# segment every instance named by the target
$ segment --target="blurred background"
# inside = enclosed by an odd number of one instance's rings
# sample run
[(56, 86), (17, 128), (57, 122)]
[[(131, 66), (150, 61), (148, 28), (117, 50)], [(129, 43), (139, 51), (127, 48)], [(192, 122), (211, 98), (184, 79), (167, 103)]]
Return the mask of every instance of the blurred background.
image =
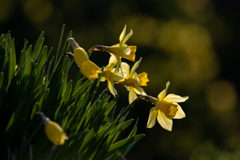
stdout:
[[(125, 158), (131, 160), (160, 160), (181, 160), (240, 159), (240, 113), (239, 98), (240, 82), (239, 59), (240, 13), (238, 1), (212, 0), (171, 0), (167, 1), (159, 0), (124, 0), (120, 1), (112, 0), (36, 0), (0, 0), (0, 33), (6, 33), (10, 31), (15, 40), (17, 51), (19, 55), (26, 38), (33, 45), (43, 30), (45, 34), (45, 44), (53, 48), (53, 54), (56, 54), (59, 39), (62, 26), (65, 23), (65, 38), (72, 29), (73, 36), (80, 46), (87, 50), (94, 45), (112, 45), (118, 43), (118, 38), (125, 24), (127, 25), (127, 32), (133, 29), (133, 35), (126, 44), (138, 46), (136, 59), (143, 58), (137, 73), (147, 72), (150, 80), (147, 87), (143, 87), (148, 95), (156, 97), (165, 87), (167, 81), (171, 82), (168, 92), (183, 96), (191, 97), (184, 103), (180, 104), (186, 114), (186, 118), (179, 120), (174, 120), (173, 131), (169, 132), (163, 129), (157, 123), (151, 130), (146, 128), (150, 108), (154, 106), (146, 101), (137, 102), (128, 118), (139, 118), (138, 127), (138, 133), (145, 133), (146, 137), (135, 145)], [(93, 52), (90, 58), (101, 67), (108, 63), (109, 53)], [(120, 95), (118, 106), (120, 108), (128, 105), (128, 91), (124, 88), (116, 87)], [(134, 62), (126, 61), (132, 66)], [(75, 67), (73, 74), (79, 70)], [(107, 86), (104, 82), (103, 88)]]

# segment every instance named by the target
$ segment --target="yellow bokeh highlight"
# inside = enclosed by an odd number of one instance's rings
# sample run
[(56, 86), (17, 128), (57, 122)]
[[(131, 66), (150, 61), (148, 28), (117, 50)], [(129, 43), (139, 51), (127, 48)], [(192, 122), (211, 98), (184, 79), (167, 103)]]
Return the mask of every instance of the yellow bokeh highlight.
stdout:
[(183, 0), (179, 0), (177, 1), (178, 5), (186, 15), (195, 20), (198, 22), (205, 22), (212, 19), (215, 15), (215, 12), (214, 7), (210, 0), (187, 0), (181, 1)]
[[(126, 23), (130, 26), (138, 26), (133, 29), (135, 34), (132, 38), (132, 43), (150, 47), (155, 48), (160, 51), (157, 53), (150, 53), (149, 57), (145, 58), (145, 64), (152, 64), (144, 67), (149, 74), (153, 78), (152, 85), (153, 87), (159, 86), (159, 82), (153, 79), (159, 79), (159, 74), (155, 73), (156, 72), (161, 73), (161, 77), (171, 77), (175, 79), (176, 85), (182, 86), (186, 86), (190, 89), (194, 90), (198, 88), (202, 88), (203, 84), (207, 83), (213, 79), (218, 75), (219, 71), (219, 62), (213, 45), (212, 38), (209, 32), (206, 28), (199, 24), (192, 22), (186, 22), (182, 20), (178, 19), (173, 19), (165, 22), (159, 19), (154, 19), (154, 18), (139, 14), (139, 15), (132, 16), (125, 19)], [(166, 54), (170, 57), (164, 60), (160, 59), (162, 54)], [(164, 53), (160, 53), (162, 49)], [(169, 78), (163, 80), (168, 80)], [(154, 69), (151, 67), (154, 66)]]
[(205, 82), (215, 78), (219, 71), (219, 69), (217, 57), (212, 45), (212, 41), (208, 31), (199, 25), (195, 24), (187, 24), (177, 20), (173, 20), (169, 22), (162, 25), (159, 31), (159, 39), (158, 44), (171, 55), (170, 64), (171, 72), (174, 78), (177, 79), (180, 85), (183, 83), (187, 83), (192, 87), (201, 86), (201, 83), (205, 81)]
[(0, 0), (0, 22), (5, 22), (10, 17), (14, 10), (15, 4), (13, 0)]
[(26, 16), (27, 17), (34, 23), (41, 23), (49, 19), (53, 12), (53, 7), (49, 0), (44, 0), (26, 0), (23, 4), (24, 11)]
[(212, 83), (207, 90), (207, 100), (212, 109), (216, 111), (220, 111), (222, 112), (229, 111), (233, 110), (236, 106), (237, 102), (237, 96), (235, 88), (233, 84), (227, 81), (223, 81), (217, 81)]

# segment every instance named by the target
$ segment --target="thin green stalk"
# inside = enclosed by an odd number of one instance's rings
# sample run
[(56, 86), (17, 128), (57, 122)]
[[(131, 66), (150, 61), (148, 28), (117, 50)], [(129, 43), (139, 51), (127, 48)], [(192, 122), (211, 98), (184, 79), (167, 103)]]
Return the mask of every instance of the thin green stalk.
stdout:
[(57, 51), (55, 62), (54, 67), (55, 68), (57, 63), (60, 50), (60, 48), (63, 37), (65, 26), (65, 25), (64, 23), (61, 31), (61, 33), (60, 38)]
[(56, 148), (56, 146), (54, 144), (51, 148), (51, 149), (47, 158), (47, 160), (50, 160), (54, 151)]

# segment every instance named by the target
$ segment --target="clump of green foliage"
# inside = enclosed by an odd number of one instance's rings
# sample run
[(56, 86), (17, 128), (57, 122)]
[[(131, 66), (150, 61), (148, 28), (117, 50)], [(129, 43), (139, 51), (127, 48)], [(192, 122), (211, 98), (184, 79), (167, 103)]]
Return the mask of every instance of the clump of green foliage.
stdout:
[[(138, 141), (145, 136), (141, 134), (136, 135), (137, 129), (137, 120), (129, 134), (125, 139), (119, 140), (118, 138), (121, 132), (131, 125), (135, 121), (132, 119), (126, 119), (129, 110), (135, 103), (135, 101), (116, 114), (116, 104), (119, 96), (111, 98), (107, 90), (103, 90), (99, 95), (95, 95), (101, 79), (101, 73), (98, 79), (90, 80), (82, 77), (80, 71), (74, 80), (69, 80), (69, 70), (73, 62), (70, 58), (65, 55), (71, 45), (66, 40), (63, 45), (61, 44), (64, 33), (64, 27), (63, 27), (58, 46), (57, 53), (50, 53), (53, 50), (44, 45), (44, 33), (41, 33), (34, 46), (30, 45), (25, 41), (21, 53), (17, 53), (15, 49), (15, 43), (10, 33), (0, 36), (0, 118), (1, 122), (0, 129), (0, 152), (1, 150), (0, 159), (47, 159), (51, 157), (51, 159), (121, 159), (133, 146)], [(64, 145), (53, 148), (53, 144), (49, 141), (44, 133), (44, 127), (40, 118), (34, 113), (41, 111), (52, 120), (58, 123), (68, 135), (69, 139), (65, 141)], [(71, 31), (66, 38), (72, 37)]]

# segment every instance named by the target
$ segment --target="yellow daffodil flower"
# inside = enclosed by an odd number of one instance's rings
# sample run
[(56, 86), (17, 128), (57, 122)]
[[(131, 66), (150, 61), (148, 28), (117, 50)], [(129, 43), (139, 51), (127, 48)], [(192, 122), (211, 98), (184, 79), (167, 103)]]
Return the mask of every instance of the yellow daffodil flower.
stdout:
[(172, 119), (181, 119), (185, 117), (185, 114), (180, 105), (176, 104), (179, 102), (184, 102), (189, 98), (187, 97), (182, 97), (178, 95), (172, 94), (168, 94), (166, 97), (167, 90), (170, 84), (170, 82), (167, 82), (166, 87), (157, 97), (156, 106), (151, 109), (150, 112), (147, 125), (147, 128), (152, 128), (155, 124), (157, 118), (158, 123), (165, 129), (171, 132), (173, 123)]
[(90, 54), (93, 51), (104, 51), (110, 53), (111, 55), (116, 57), (117, 61), (116, 68), (116, 72), (119, 72), (119, 70), (121, 62), (121, 58), (124, 58), (134, 62), (135, 60), (135, 56), (136, 48), (138, 47), (134, 46), (128, 46), (126, 43), (128, 39), (132, 36), (133, 32), (132, 29), (126, 36), (126, 25), (125, 25), (123, 30), (119, 37), (119, 43), (111, 46), (106, 46), (100, 45), (94, 46), (90, 49), (89, 50)]
[(146, 95), (146, 94), (141, 86), (147, 86), (147, 82), (150, 80), (147, 77), (147, 73), (144, 72), (140, 74), (137, 74), (135, 71), (138, 67), (140, 63), (142, 58), (140, 58), (140, 60), (136, 62), (130, 72), (130, 68), (128, 64), (124, 62), (121, 63), (121, 68), (123, 69), (124, 73), (126, 73), (123, 80), (120, 80), (118, 84), (120, 85), (124, 85), (127, 89), (129, 92), (129, 103), (131, 103), (137, 98), (137, 94), (140, 95)]
[(117, 62), (117, 59), (113, 56), (111, 56), (109, 60), (109, 64), (105, 67), (104, 68), (103, 73), (101, 79), (102, 82), (107, 80), (108, 82), (108, 86), (109, 90), (113, 96), (116, 96), (117, 95), (117, 91), (114, 87), (114, 81), (118, 81), (122, 79), (123, 79), (123, 77), (120, 73), (116, 73), (114, 68)]
[(53, 121), (52, 121), (41, 112), (37, 112), (36, 114), (37, 114), (42, 118), (45, 128), (45, 132), (47, 137), (53, 144), (57, 146), (58, 145), (63, 145), (68, 138), (68, 137), (61, 127), (60, 125)]
[(75, 62), (80, 69), (80, 72), (89, 79), (97, 79), (98, 77), (98, 73), (101, 73), (101, 70), (96, 64), (89, 60), (89, 58), (85, 50), (78, 45), (76, 41), (72, 38), (70, 38), (68, 39), (72, 46), (75, 54), (68, 53), (68, 55), (71, 54), (71, 56), (73, 56)]

